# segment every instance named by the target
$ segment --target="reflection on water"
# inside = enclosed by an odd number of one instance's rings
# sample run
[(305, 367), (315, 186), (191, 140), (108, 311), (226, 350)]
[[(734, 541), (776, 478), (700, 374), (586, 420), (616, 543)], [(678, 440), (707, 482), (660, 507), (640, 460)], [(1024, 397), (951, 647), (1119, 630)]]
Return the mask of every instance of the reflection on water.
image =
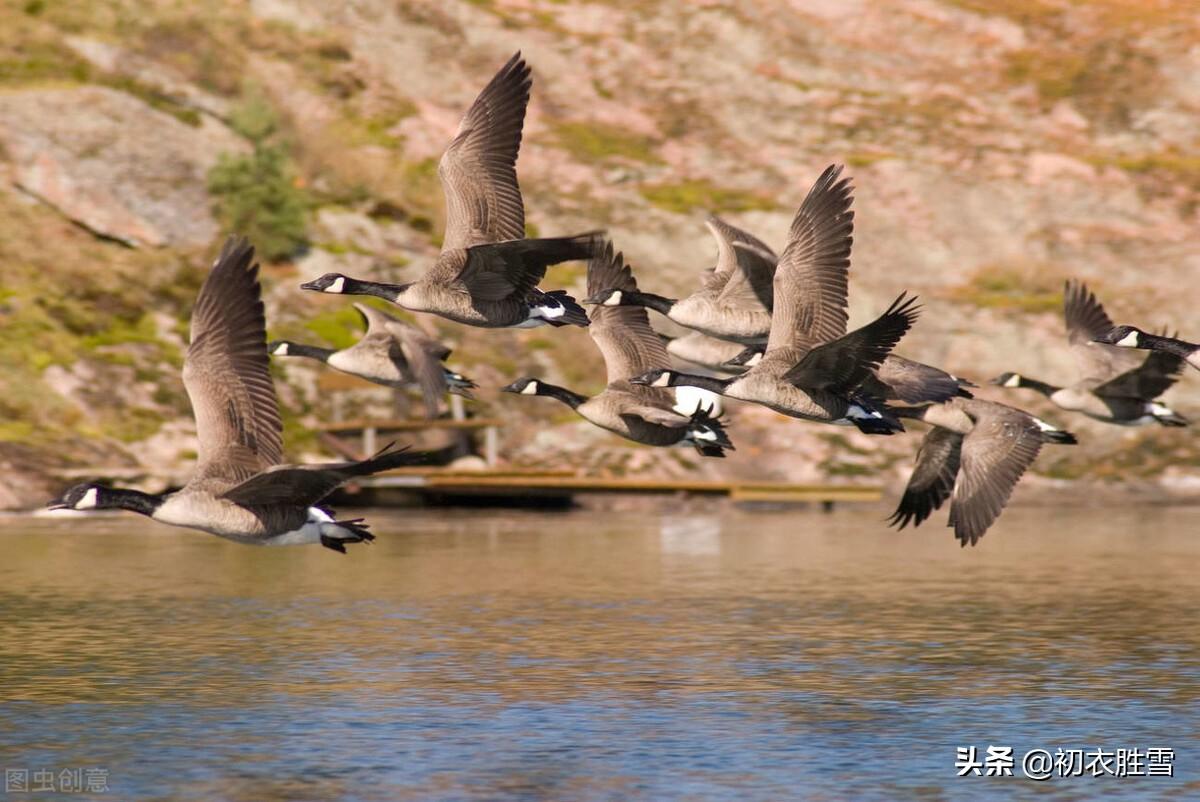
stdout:
[[(977, 549), (962, 550), (942, 526), (894, 534), (871, 512), (694, 515), (372, 513), (378, 543), (343, 556), (318, 548), (256, 549), (123, 517), (72, 521), (0, 520), (0, 767), (107, 767), (111, 799), (545, 800), (992, 799), (1033, 794), (1041, 798), (1199, 798), (1200, 752), (1200, 509), (1143, 509), (1099, 512), (1011, 509)], [(1035, 785), (1021, 778), (954, 778), (956, 745), (1035, 747), (1173, 747), (1175, 778), (1074, 778)]]

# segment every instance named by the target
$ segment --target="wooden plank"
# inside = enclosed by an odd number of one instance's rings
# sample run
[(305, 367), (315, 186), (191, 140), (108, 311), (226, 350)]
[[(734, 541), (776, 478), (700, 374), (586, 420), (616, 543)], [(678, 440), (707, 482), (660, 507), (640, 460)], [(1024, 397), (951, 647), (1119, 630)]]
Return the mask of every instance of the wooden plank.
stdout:
[(608, 477), (550, 476), (499, 476), (490, 474), (426, 475), (425, 486), (432, 489), (529, 490), (572, 492), (657, 493), (686, 493), (712, 495), (727, 495), (738, 501), (873, 501), (882, 497), (881, 487), (873, 486), (822, 485), (778, 483), (743, 483), (723, 481), (631, 479)]
[(429, 429), (466, 430), (484, 429), (490, 427), (499, 427), (505, 425), (501, 419), (480, 418), (462, 420), (444, 419), (410, 419), (354, 420), (339, 422), (318, 423), (312, 427), (315, 431), (336, 433), (359, 432), (369, 428), (378, 431), (415, 431)]
[(830, 486), (826, 488), (812, 488), (812, 487), (770, 490), (736, 487), (730, 492), (730, 498), (736, 502), (750, 502), (783, 503), (817, 501), (853, 501), (872, 502), (882, 499), (882, 492), (880, 488), (872, 487), (854, 487)]
[(428, 477), (435, 476), (458, 477), (505, 477), (510, 478), (533, 477), (558, 477), (563, 478), (576, 476), (575, 471), (565, 470), (510, 468), (501, 468), (482, 470), (443, 468), (433, 468), (426, 466), (410, 466), (392, 469), (374, 475), (377, 476), (411, 476)]

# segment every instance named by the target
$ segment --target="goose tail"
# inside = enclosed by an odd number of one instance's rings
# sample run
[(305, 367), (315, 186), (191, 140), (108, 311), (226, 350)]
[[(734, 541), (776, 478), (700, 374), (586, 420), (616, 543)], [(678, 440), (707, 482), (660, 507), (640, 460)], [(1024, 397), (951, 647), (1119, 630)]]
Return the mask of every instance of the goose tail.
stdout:
[(691, 413), (688, 431), (685, 440), (693, 445), (701, 456), (723, 458), (725, 450), (735, 450), (719, 417), (714, 415), (712, 407), (699, 406)]
[(534, 310), (545, 310), (542, 315), (550, 325), (557, 327), (572, 325), (587, 327), (590, 322), (585, 309), (565, 290), (556, 290), (543, 294)]
[(447, 388), (449, 393), (463, 397), (469, 400), (476, 399), (471, 391), (479, 386), (473, 381), (459, 373), (443, 368), (443, 373)]
[(893, 410), (885, 404), (868, 399), (862, 396), (851, 398), (851, 403), (845, 418), (865, 434), (885, 436), (889, 436), (905, 430), (904, 426)]
[(333, 522), (325, 525), (323, 529), (331, 530), (332, 535), (322, 531), (320, 538), (321, 545), (345, 555), (347, 543), (369, 543), (375, 540), (375, 536), (369, 532), (365, 519), (359, 518)]

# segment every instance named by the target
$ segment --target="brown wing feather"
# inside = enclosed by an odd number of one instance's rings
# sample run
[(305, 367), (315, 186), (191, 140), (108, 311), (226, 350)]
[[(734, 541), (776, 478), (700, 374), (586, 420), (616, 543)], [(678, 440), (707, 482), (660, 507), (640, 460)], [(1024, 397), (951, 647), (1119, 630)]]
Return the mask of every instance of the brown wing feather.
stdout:
[(195, 414), (199, 444), (199, 462), (194, 480), (217, 480), (233, 484), (278, 463), (282, 458), (280, 414), (270, 371), (265, 332), (265, 319), (253, 249), (244, 239), (229, 239), (201, 289), (192, 313), (190, 342), (183, 369), (183, 380)]
[(773, 279), (778, 258), (766, 244), (747, 232), (728, 223), (715, 215), (711, 215), (705, 223), (718, 243), (718, 258), (713, 271), (705, 277), (701, 292), (717, 296), (724, 304), (743, 303), (749, 305), (760, 305), (769, 311), (773, 303)]
[(516, 240), (473, 246), (465, 251), (445, 252), (439, 262), (446, 262), (449, 257), (464, 254), (462, 265), (452, 280), (462, 285), (474, 300), (498, 301), (510, 298), (525, 299), (544, 277), (548, 266), (566, 261), (590, 259), (597, 250), (600, 240), (600, 232), (587, 232), (575, 236)]
[(1095, 387), (1094, 391), (1100, 395), (1148, 400), (1153, 400), (1170, 388), (1180, 378), (1183, 368), (1186, 363), (1183, 357), (1162, 351), (1155, 351), (1150, 353), (1138, 367), (1120, 374), (1111, 380)]
[(1084, 283), (1068, 279), (1064, 291), (1064, 314), (1069, 343), (1076, 358), (1083, 384), (1094, 387), (1114, 378), (1118, 375), (1135, 369), (1141, 364), (1143, 357), (1135, 351), (1092, 341), (1109, 331), (1114, 326), (1100, 302)]
[(915, 298), (901, 294), (885, 313), (870, 323), (834, 340), (820, 343), (807, 352), (799, 362), (781, 377), (796, 386), (844, 393), (853, 391), (876, 369), (915, 322), (920, 310)]
[[(646, 309), (640, 306), (613, 306), (595, 305), (590, 312), (589, 333), (604, 357), (607, 370), (607, 380), (610, 385), (623, 381), (652, 369), (669, 367), (670, 361), (664, 342), (651, 327)], [(637, 291), (637, 284), (630, 267), (624, 263), (622, 254), (614, 251), (609, 241), (588, 263), (588, 290), (590, 294), (611, 288), (627, 291)]]
[(412, 336), (406, 332), (400, 331), (395, 339), (421, 388), (427, 418), (437, 418), (441, 399), (447, 391), (447, 385), (442, 364), (436, 353), (431, 353), (424, 339)]
[(361, 461), (300, 466), (291, 465), (278, 467), (258, 474), (234, 486), (223, 494), (226, 499), (250, 509), (262, 509), (279, 506), (297, 506), (304, 508), (317, 504), (345, 481), (421, 461), (424, 457), (407, 451), (406, 447), (397, 449), (393, 442), (372, 457)]
[(523, 202), (515, 169), (531, 87), (530, 69), (518, 53), (507, 62), (478, 96), (464, 117), (454, 138), (439, 163), (439, 174), (447, 199), (447, 219), (442, 250), (453, 250), (483, 243), (519, 239), (525, 236)]
[(1037, 456), (1043, 443), (1040, 431), (1031, 417), (1015, 409), (977, 400), (964, 401), (964, 408), (976, 424), (963, 440), (959, 478), (954, 491), (948, 524), (954, 528), (956, 536), (964, 546), (978, 541), (1001, 513), (1020, 478)]
[(774, 304), (768, 350), (796, 347), (805, 348), (841, 337), (846, 331), (849, 257), (853, 238), (852, 185), (849, 178), (839, 180), (842, 166), (830, 166), (818, 179), (796, 213), (789, 234), (788, 243), (781, 256), (774, 276)]
[(889, 520), (889, 524), (902, 530), (911, 522), (914, 527), (918, 526), (943, 504), (953, 491), (960, 464), (963, 436), (950, 430), (934, 427), (926, 435), (919, 450), (915, 467), (896, 510)]

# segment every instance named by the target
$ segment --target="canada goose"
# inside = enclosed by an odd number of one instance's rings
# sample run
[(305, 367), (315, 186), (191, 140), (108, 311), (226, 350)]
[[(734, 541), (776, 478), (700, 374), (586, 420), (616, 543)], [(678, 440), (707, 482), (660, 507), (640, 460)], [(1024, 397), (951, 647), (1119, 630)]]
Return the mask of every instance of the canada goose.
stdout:
[[(703, 457), (723, 457), (725, 450), (733, 448), (719, 420), (704, 408), (697, 408), (690, 416), (674, 411), (677, 400), (669, 390), (631, 385), (629, 378), (651, 368), (668, 365), (668, 356), (662, 341), (650, 326), (645, 308), (637, 306), (597, 306), (592, 309), (589, 333), (603, 355), (607, 370), (607, 388), (591, 398), (531, 377), (522, 378), (503, 388), (504, 392), (552, 397), (570, 406), (581, 416), (595, 425), (633, 441), (653, 446), (668, 446), (687, 443), (693, 445)], [(609, 244), (588, 263), (588, 288), (615, 287), (636, 292), (637, 285), (631, 270)]]
[(1007, 372), (993, 379), (991, 383), (1008, 388), (1026, 388), (1036, 390), (1062, 409), (1082, 413), (1097, 420), (1122, 425), (1143, 425), (1155, 422), (1165, 426), (1186, 426), (1188, 421), (1164, 404), (1154, 400), (1178, 380), (1185, 360), (1181, 355), (1157, 350), (1144, 357), (1130, 350), (1094, 341), (1112, 331), (1113, 325), (1095, 295), (1082, 283), (1068, 280), (1064, 292), (1064, 313), (1069, 342), (1083, 377), (1074, 384), (1064, 388), (1044, 383), (1014, 372)]
[(933, 427), (926, 435), (918, 452), (916, 465), (897, 508), (888, 523), (902, 529), (910, 523), (917, 527), (948, 499), (952, 498), (948, 525), (953, 527), (961, 545), (975, 545), (1003, 510), (1019, 479), (1036, 457), (1044, 443), (1076, 444), (1075, 436), (1023, 411), (1006, 405), (979, 399), (954, 398), (943, 403), (895, 409), (897, 416), (923, 421)]
[(902, 424), (858, 389), (913, 323), (919, 313), (914, 300), (901, 295), (879, 319), (846, 335), (846, 286), (853, 227), (852, 198), (849, 179), (838, 180), (842, 168), (831, 166), (818, 179), (795, 214), (788, 241), (775, 274), (773, 318), (765, 356), (741, 377), (721, 379), (656, 368), (632, 379), (633, 383), (661, 387), (688, 385), (701, 387), (735, 399), (758, 403), (792, 417), (829, 423), (852, 424), (869, 434), (890, 434), (903, 430)]
[(296, 356), (316, 359), (337, 370), (386, 386), (397, 388), (419, 385), (423, 393), (426, 418), (437, 418), (440, 398), (447, 392), (470, 399), (475, 383), (460, 374), (446, 368), (442, 363), (451, 354), (451, 350), (419, 329), (369, 305), (354, 303), (354, 308), (359, 312), (366, 330), (364, 336), (352, 346), (339, 350), (301, 344), (284, 340), (269, 342), (268, 349), (273, 356)]
[(1096, 338), (1095, 342), (1116, 346), (1141, 349), (1167, 353), (1181, 358), (1194, 368), (1200, 370), (1200, 344), (1192, 343), (1172, 337), (1148, 333), (1135, 327), (1126, 325), (1118, 325)]
[(190, 343), (183, 366), (183, 380), (195, 415), (199, 445), (198, 466), (182, 489), (170, 494), (152, 494), (89, 483), (72, 486), (51, 509), (122, 509), (140, 513), (163, 523), (202, 530), (241, 543), (272, 545), (318, 543), (343, 553), (347, 544), (374, 539), (361, 519), (337, 521), (318, 503), (345, 481), (412, 462), (405, 451), (388, 448), (364, 461), (312, 466), (281, 466), (281, 421), (265, 341), (265, 324), (253, 248), (244, 240), (229, 239), (201, 289), (192, 314)]
[[(973, 398), (969, 388), (976, 387), (974, 383), (932, 366), (911, 360), (896, 354), (889, 354), (863, 383), (862, 388), (866, 394), (883, 401), (896, 400), (911, 404), (930, 402), (938, 403), (954, 397)], [(752, 367), (762, 361), (763, 349), (759, 346), (748, 346), (720, 369), (727, 370)]]
[(586, 313), (565, 290), (545, 292), (537, 288), (548, 266), (565, 261), (589, 258), (600, 240), (595, 234), (526, 240), (523, 202), (515, 170), (531, 83), (530, 70), (518, 53), (502, 68), (472, 104), (440, 162), (438, 171), (447, 199), (446, 227), (441, 253), (432, 267), (415, 283), (389, 284), (356, 279), (332, 272), (300, 286), (304, 289), (337, 294), (376, 295), (411, 311), (433, 313), (464, 324), (491, 328), (578, 325), (588, 325)]
[(611, 306), (636, 305), (653, 309), (674, 322), (712, 337), (744, 343), (764, 342), (770, 330), (773, 299), (772, 284), (777, 258), (770, 248), (749, 234), (712, 215), (705, 223), (718, 243), (717, 265), (705, 278), (701, 289), (684, 299), (671, 299), (657, 294), (606, 287), (590, 295), (586, 302)]

